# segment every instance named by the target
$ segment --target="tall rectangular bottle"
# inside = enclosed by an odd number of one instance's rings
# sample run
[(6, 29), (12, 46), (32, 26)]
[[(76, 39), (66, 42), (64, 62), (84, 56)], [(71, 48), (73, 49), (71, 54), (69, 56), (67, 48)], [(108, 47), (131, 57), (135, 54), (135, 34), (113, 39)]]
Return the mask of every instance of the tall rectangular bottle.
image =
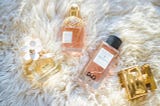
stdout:
[(111, 35), (110, 35), (106, 41), (106, 42), (103, 41), (100, 45), (98, 49), (96, 50), (94, 55), (92, 59), (90, 59), (90, 60), (86, 66), (83, 73), (83, 80), (85, 80), (85, 82), (86, 82), (91, 86), (95, 88), (97, 88), (100, 83), (104, 78), (107, 74), (107, 72), (111, 69), (117, 58), (117, 57), (119, 54), (118, 48), (119, 48), (122, 42), (117, 36)]

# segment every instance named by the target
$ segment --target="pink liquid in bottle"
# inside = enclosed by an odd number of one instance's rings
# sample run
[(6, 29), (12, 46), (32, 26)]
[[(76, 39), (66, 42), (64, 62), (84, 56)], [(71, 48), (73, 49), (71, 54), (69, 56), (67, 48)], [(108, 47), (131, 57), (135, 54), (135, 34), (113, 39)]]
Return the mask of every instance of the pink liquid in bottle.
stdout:
[(118, 48), (119, 48), (122, 42), (119, 38), (113, 35), (110, 35), (107, 40), (106, 42), (102, 42), (98, 49), (96, 50), (94, 55), (87, 65), (84, 70), (83, 77), (84, 75), (84, 79), (87, 83), (95, 88), (97, 88), (100, 83), (104, 78), (107, 74), (107, 72), (111, 69), (113, 64), (115, 64), (115, 61), (117, 57), (119, 54)]

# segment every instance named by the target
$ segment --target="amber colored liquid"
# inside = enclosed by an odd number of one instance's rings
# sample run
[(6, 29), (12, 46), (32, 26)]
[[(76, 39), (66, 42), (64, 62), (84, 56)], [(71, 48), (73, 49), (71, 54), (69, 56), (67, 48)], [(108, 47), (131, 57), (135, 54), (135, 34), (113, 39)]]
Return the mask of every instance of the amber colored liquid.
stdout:
[[(118, 54), (118, 51), (104, 42), (100, 45), (100, 46), (95, 53), (95, 54), (91, 60), (89, 62), (84, 71), (84, 75), (88, 77), (90, 79), (98, 82), (99, 81), (101, 80), (106, 76), (107, 72), (111, 67), (110, 67), (113, 63), (115, 59)], [(96, 56), (100, 50), (102, 48), (103, 48), (113, 55), (114, 55), (114, 56), (108, 65), (105, 69), (99, 65), (97, 64), (93, 61)]]
[(83, 45), (84, 33), (84, 28), (82, 27), (73, 28), (63, 27), (62, 30), (62, 32), (67, 31), (72, 32), (72, 42), (70, 43), (62, 43), (62, 47), (64, 50), (65, 52), (66, 50), (73, 51), (81, 51), (82, 48), (84, 44)]
[[(63, 23), (61, 30), (60, 37), (62, 42), (61, 47), (62, 47), (62, 51), (66, 53), (75, 54), (75, 55), (78, 54), (78, 55), (81, 54), (82, 49), (84, 45), (84, 34), (85, 36), (84, 31), (85, 33), (84, 28), (84, 24), (82, 19), (78, 17), (74, 16), (70, 16), (66, 18)], [(63, 41), (64, 37), (63, 39), (64, 35), (63, 37), (64, 32), (68, 32), (72, 33), (71, 35), (73, 36), (70, 38), (70, 35), (69, 35), (65, 35), (65, 40), (67, 36), (68, 36), (69, 40), (70, 39), (69, 42), (65, 42)]]

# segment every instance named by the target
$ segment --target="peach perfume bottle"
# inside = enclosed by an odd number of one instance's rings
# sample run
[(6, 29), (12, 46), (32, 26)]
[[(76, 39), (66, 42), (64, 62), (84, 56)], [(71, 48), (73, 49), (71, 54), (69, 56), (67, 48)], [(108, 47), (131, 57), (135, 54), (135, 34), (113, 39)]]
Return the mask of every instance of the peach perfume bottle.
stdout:
[(61, 48), (62, 46), (62, 51), (67, 53), (68, 52), (72, 54), (78, 55), (81, 54), (82, 49), (84, 44), (84, 23), (80, 16), (80, 12), (79, 7), (77, 4), (72, 4), (69, 10), (69, 16), (66, 18), (65, 19), (63, 23), (60, 36), (62, 43)]
[(107, 42), (102, 42), (99, 47), (96, 51), (93, 57), (88, 63), (84, 70), (83, 75), (84, 76), (83, 80), (87, 81), (85, 82), (87, 83), (94, 88), (97, 88), (100, 83), (104, 78), (107, 74), (107, 72), (111, 69), (113, 64), (115, 64), (115, 60), (116, 60), (119, 54), (118, 48), (119, 48), (122, 42), (117, 36), (111, 35), (110, 35), (106, 41)]

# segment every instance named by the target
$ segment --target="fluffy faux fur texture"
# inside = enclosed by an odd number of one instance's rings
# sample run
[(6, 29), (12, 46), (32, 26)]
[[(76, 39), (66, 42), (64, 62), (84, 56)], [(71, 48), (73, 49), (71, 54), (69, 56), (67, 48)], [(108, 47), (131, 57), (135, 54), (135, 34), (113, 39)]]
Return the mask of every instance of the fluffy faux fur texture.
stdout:
[[(160, 30), (160, 0), (76, 0), (78, 1), (70, 0), (0, 0), (0, 106), (73, 106), (160, 106)], [(86, 63), (89, 59), (91, 54), (102, 39), (106, 39), (109, 34), (116, 34), (123, 40), (123, 44), (120, 49), (120, 58), (118, 67), (110, 77), (104, 80), (99, 88), (95, 90), (91, 90), (86, 87), (81, 86), (77, 83), (77, 79)], [(20, 56), (22, 39), (27, 36), (36, 37), (40, 39), (44, 48), (56, 54), (56, 56), (62, 60), (63, 69), (58, 73), (49, 78), (42, 86), (38, 87), (33, 86), (22, 76), (23, 72), (23, 65), (21, 54)], [(56, 42), (56, 37), (67, 12), (67, 8), (72, 2), (76, 2), (80, 5), (82, 17), (86, 24), (86, 31), (87, 37), (85, 40), (86, 44), (83, 56), (76, 58), (69, 56), (64, 56), (60, 51), (60, 42)], [(149, 93), (146, 98), (136, 100), (131, 102), (127, 100), (125, 90), (121, 88), (117, 76), (117, 72), (124, 68), (134, 65), (141, 65), (148, 62), (151, 65), (158, 88), (155, 92)]]

